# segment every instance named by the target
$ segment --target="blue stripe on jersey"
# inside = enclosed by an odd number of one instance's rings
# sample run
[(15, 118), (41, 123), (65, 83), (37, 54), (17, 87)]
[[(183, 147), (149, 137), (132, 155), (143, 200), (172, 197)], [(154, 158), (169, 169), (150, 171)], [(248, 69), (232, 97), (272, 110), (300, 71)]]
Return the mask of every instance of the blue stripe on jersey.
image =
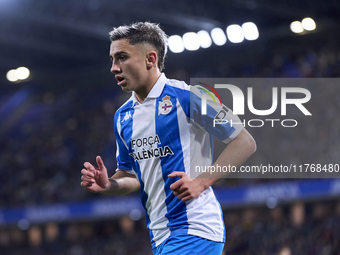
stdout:
[[(165, 216), (169, 220), (168, 226), (171, 232), (172, 232), (178, 229), (187, 229), (188, 227), (186, 209), (186, 204), (184, 203), (175, 196), (169, 186), (180, 178), (169, 178), (168, 175), (174, 171), (180, 171), (185, 172), (185, 167), (183, 161), (183, 156), (182, 147), (179, 139), (180, 135), (177, 116), (177, 108), (176, 106), (177, 96), (172, 86), (165, 85), (163, 92), (158, 98), (156, 102), (156, 111), (155, 115), (156, 123), (156, 132), (159, 136), (162, 143), (157, 146), (162, 148), (168, 144), (174, 155), (169, 155), (166, 157), (160, 157), (163, 177), (165, 183), (164, 188), (166, 196), (165, 202), (167, 206), (167, 212)], [(170, 112), (165, 115), (159, 114), (158, 106), (164, 96), (169, 96), (173, 106)]]
[[(127, 146), (129, 147), (132, 145), (129, 145), (131, 137), (132, 133), (132, 117), (134, 113), (134, 111), (132, 108), (133, 100), (129, 101), (116, 112), (114, 121), (115, 125), (114, 129), (115, 135), (119, 148), (119, 152), (120, 152), (117, 158), (118, 169), (127, 170), (131, 170), (132, 168), (131, 162), (129, 154), (129, 150), (125, 147)], [(129, 137), (130, 139), (127, 141), (123, 141), (122, 138), (124, 137)], [(119, 131), (123, 133), (119, 134), (118, 129), (117, 125), (121, 125), (121, 127)], [(118, 124), (118, 119), (119, 115), (120, 117), (119, 123)], [(123, 127), (127, 126), (127, 128)]]
[[(201, 98), (200, 98), (193, 93), (187, 90), (180, 89), (175, 87), (172, 87), (175, 92), (176, 92), (178, 99), (185, 114), (188, 118), (193, 118), (195, 122), (196, 122), (202, 126), (206, 127), (208, 125), (207, 124), (200, 121), (201, 117), (200, 111), (201, 107)], [(213, 135), (209, 134), (210, 139), (211, 151), (211, 164), (213, 164)], [(211, 107), (209, 107), (209, 113), (215, 114), (211, 116), (214, 116), (218, 113)], [(224, 138), (225, 139), (220, 139), (222, 140), (226, 139)], [(211, 118), (210, 121), (212, 121)]]
[(146, 206), (147, 201), (148, 199), (148, 195), (144, 190), (144, 183), (142, 180), (141, 175), (141, 171), (138, 163), (135, 164), (135, 169), (134, 169), (137, 174), (140, 184), (140, 191), (141, 201), (145, 211), (146, 224), (148, 229), (149, 229), (149, 233), (151, 241), (153, 244), (153, 239), (154, 237), (152, 231), (153, 230), (150, 230), (149, 226), (151, 222), (150, 220)]
[[(121, 152), (118, 157), (117, 160), (118, 165), (118, 169), (127, 170), (134, 170), (137, 174), (141, 187), (140, 191), (141, 201), (143, 206), (145, 210), (145, 214), (146, 222), (148, 229), (151, 221), (147, 212), (146, 205), (148, 198), (148, 194), (144, 190), (144, 183), (141, 177), (141, 171), (138, 162), (133, 160), (133, 158), (129, 155), (129, 151), (132, 151), (131, 139), (132, 135), (134, 109), (132, 108), (133, 102), (132, 100), (128, 102), (118, 110), (115, 116), (115, 123), (117, 123), (118, 117), (118, 113), (120, 116), (121, 136), (125, 138), (125, 145), (120, 136), (117, 130), (117, 128), (115, 125), (115, 135)], [(153, 235), (151, 230), (149, 230), (151, 240), (153, 240)], [(126, 144), (127, 145), (129, 149), (126, 148)]]
[(176, 94), (178, 99), (185, 114), (189, 119), (190, 117), (190, 96), (191, 92), (189, 90), (179, 89), (181, 88), (172, 87), (172, 88)]
[[(207, 105), (207, 114), (202, 116), (201, 111), (201, 98), (196, 95), (197, 94), (191, 93), (190, 94), (190, 118), (192, 119), (198, 124), (202, 127), (210, 134), (222, 141), (226, 140), (235, 130), (236, 129), (229, 124), (231, 123), (226, 123), (222, 125), (215, 125), (215, 128), (214, 125), (214, 118), (217, 114), (218, 113), (213, 107), (208, 104)], [(219, 108), (222, 110), (222, 107)]]

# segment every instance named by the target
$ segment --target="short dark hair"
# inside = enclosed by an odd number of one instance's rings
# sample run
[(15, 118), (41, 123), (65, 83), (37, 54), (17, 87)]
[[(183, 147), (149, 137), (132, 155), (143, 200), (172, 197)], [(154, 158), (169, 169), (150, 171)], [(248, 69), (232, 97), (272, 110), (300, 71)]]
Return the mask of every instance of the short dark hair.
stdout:
[(159, 24), (148, 22), (137, 22), (130, 25), (119, 26), (118, 28), (115, 28), (109, 33), (111, 42), (122, 39), (127, 39), (131, 45), (142, 43), (147, 43), (155, 47), (158, 55), (158, 68), (162, 71), (164, 68), (164, 62), (167, 51), (167, 44), (168, 46), (167, 40), (168, 36), (165, 33), (160, 27)]

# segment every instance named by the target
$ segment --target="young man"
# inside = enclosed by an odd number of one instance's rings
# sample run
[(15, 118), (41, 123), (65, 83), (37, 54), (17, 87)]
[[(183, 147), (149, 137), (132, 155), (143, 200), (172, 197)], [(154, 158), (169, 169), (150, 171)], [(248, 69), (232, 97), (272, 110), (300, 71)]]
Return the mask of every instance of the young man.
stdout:
[[(117, 142), (117, 169), (114, 175), (108, 179), (107, 170), (100, 156), (96, 158), (98, 169), (86, 161), (82, 170), (81, 185), (90, 191), (113, 195), (127, 194), (140, 188), (142, 203), (145, 209), (145, 214), (154, 254), (221, 254), (225, 240), (225, 232), (221, 210), (211, 187), (222, 176), (204, 175), (194, 178), (190, 173), (190, 165), (211, 165), (211, 134), (215, 135), (221, 140), (229, 143), (214, 164), (221, 166), (239, 166), (257, 149), (253, 137), (241, 126), (219, 125), (213, 128), (210, 121), (217, 114), (218, 109), (208, 106), (208, 116), (200, 115), (200, 95), (183, 82), (167, 79), (161, 71), (164, 67), (164, 62), (167, 46), (167, 37), (157, 24), (141, 22), (131, 25), (119, 27), (110, 32), (111, 46), (110, 45), (111, 70), (123, 91), (132, 91), (132, 95), (128, 101), (118, 109), (115, 115), (115, 134)], [(228, 117), (236, 118), (229, 110)]]

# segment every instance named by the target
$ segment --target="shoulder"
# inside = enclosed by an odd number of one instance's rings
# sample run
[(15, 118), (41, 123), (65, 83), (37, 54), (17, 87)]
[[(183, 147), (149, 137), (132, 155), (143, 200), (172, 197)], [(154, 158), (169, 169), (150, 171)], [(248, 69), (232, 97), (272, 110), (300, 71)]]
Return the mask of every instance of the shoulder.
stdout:
[(185, 81), (180, 81), (173, 79), (169, 79), (165, 85), (165, 91), (170, 90), (174, 91), (174, 92), (181, 103), (182, 104), (194, 104), (201, 100), (202, 95), (202, 91), (196, 86), (189, 85), (184, 82)]
[(190, 91), (190, 86), (185, 83), (184, 81), (180, 81), (175, 79), (168, 79), (165, 85), (169, 86), (175, 89), (186, 91)]
[(168, 79), (165, 85), (163, 93), (165, 93), (171, 91), (172, 91), (181, 103), (190, 101), (190, 96), (191, 86), (187, 84), (183, 81), (181, 81), (173, 79)]
[(183, 92), (179, 94), (181, 95), (179, 96), (196, 96), (201, 97), (201, 92), (198, 88), (197, 86), (188, 85), (188, 84), (183, 81), (181, 81), (174, 79), (168, 79), (165, 85), (169, 88), (171, 88), (176, 91), (179, 92)]
[(190, 115), (190, 98), (191, 86), (187, 84), (183, 81), (181, 81), (173, 79), (168, 79), (165, 85), (162, 95), (171, 95), (175, 97), (177, 99), (185, 113), (188, 118)]
[(115, 114), (114, 118), (115, 116), (115, 121), (117, 120), (120, 114), (125, 112), (131, 109), (133, 105), (133, 96), (131, 96), (125, 103), (116, 110)]

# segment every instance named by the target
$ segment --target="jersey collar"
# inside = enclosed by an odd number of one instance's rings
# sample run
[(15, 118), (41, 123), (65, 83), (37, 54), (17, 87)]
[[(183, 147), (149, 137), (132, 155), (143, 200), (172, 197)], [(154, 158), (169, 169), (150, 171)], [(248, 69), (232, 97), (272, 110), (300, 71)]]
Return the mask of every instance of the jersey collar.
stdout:
[[(168, 79), (166, 77), (164, 73), (162, 73), (156, 82), (147, 96), (144, 101), (144, 102), (153, 98), (156, 98), (160, 96)], [(133, 90), (132, 95), (133, 103), (133, 107), (140, 104), (136, 98), (135, 96), (135, 92)]]

